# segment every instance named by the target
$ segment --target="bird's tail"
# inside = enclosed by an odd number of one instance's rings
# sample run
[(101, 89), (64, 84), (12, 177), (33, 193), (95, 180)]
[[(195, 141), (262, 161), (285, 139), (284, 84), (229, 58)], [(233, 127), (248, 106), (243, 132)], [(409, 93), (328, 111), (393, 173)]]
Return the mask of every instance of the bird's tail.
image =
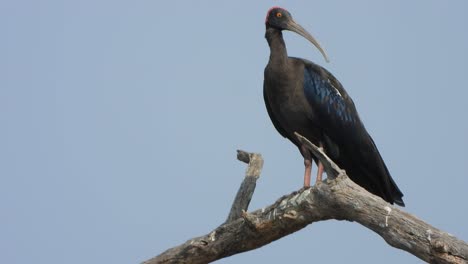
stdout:
[(389, 180), (387, 187), (387, 189), (389, 192), (389, 194), (394, 203), (400, 206), (404, 207), (406, 205), (405, 204), (402, 198), (403, 197), (403, 193), (401, 192), (399, 188), (394, 181), (389, 172), (385, 164), (383, 164), (385, 170)]
[(393, 204), (394, 203), (403, 207), (405, 205), (402, 198), (403, 194), (391, 176), (389, 171), (384, 162), (374, 142), (370, 136), (369, 136), (371, 144), (367, 146), (371, 147), (365, 151), (364, 150), (363, 157), (366, 163), (361, 163), (360, 169), (367, 179), (370, 188), (368, 190), (381, 197), (388, 202)]

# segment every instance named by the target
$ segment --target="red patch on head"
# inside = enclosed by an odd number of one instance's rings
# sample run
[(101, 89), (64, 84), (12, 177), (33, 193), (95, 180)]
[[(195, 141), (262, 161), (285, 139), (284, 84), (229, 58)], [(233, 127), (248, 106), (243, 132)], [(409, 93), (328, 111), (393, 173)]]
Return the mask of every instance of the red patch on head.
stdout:
[(274, 9), (280, 9), (285, 11), (287, 10), (283, 8), (278, 6), (274, 6), (270, 8), (267, 12), (267, 14), (265, 19), (265, 23), (269, 22), (268, 21), (268, 18), (270, 14), (270, 12)]

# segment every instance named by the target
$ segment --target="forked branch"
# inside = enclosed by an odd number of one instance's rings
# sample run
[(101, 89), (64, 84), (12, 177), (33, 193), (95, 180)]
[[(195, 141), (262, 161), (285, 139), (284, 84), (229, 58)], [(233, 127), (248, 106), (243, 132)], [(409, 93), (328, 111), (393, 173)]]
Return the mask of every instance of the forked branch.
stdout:
[(329, 219), (344, 220), (358, 223), (372, 230), (381, 236), (389, 245), (406, 251), (427, 262), (434, 263), (468, 263), (468, 244), (461, 240), (424, 222), (416, 217), (389, 204), (377, 196), (370, 193), (350, 180), (344, 172), (318, 148), (303, 137), (297, 134), (298, 139), (306, 143), (314, 154), (324, 165), (328, 175), (328, 179), (310, 188), (302, 189), (280, 198), (273, 204), (261, 209), (248, 213), (246, 212), (255, 187), (255, 181), (259, 177), (263, 162), (260, 155), (240, 152), (239, 159), (246, 161), (248, 156), (249, 166), (245, 179), (238, 192), (227, 221), (206, 235), (190, 239), (185, 243), (170, 249), (143, 263), (149, 264), (164, 263), (206, 263), (239, 253), (258, 248), (299, 230), (312, 223)]

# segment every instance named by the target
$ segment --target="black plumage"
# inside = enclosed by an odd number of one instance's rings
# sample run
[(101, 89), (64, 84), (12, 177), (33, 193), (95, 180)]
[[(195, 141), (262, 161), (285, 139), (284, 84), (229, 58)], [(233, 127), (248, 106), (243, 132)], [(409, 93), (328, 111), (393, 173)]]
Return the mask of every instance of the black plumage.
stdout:
[[(264, 99), (268, 113), (275, 127), (282, 136), (287, 138), (298, 147), (304, 159), (305, 168), (304, 186), (310, 186), (310, 173), (313, 157), (312, 153), (302, 146), (296, 138), (293, 132), (298, 132), (315, 144), (323, 147), (325, 152), (342, 168), (346, 170), (349, 177), (356, 183), (390, 203), (395, 203), (403, 206), (402, 193), (393, 180), (375, 144), (362, 123), (352, 100), (339, 82), (332, 74), (322, 67), (307, 60), (298, 58), (288, 57), (286, 48), (282, 35), (282, 30), (290, 30), (302, 35), (314, 44), (328, 61), (326, 54), (315, 39), (304, 29), (293, 20), (289, 12), (279, 7), (274, 7), (268, 11), (266, 21), (266, 38), (270, 47), (270, 56), (268, 64), (265, 69), (264, 82)], [(323, 168), (319, 162), (319, 171), (316, 179), (320, 181)]]

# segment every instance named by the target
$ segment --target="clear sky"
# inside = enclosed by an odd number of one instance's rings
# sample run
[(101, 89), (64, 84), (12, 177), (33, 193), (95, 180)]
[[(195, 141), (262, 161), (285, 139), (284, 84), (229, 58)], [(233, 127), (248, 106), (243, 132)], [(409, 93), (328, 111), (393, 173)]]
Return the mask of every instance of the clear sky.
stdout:
[[(263, 71), (270, 53), (264, 35), (264, 20), (268, 7), (282, 5), (321, 42), (332, 60), (328, 65), (312, 45), (294, 33), (284, 33), (289, 54), (310, 59), (326, 67), (340, 80), (354, 100), (361, 117), (403, 193), (407, 211), (464, 240), (468, 241), (467, 174), (468, 124), (468, 30), (467, 1), (209, 1), (123, 1), (115, 0), (51, 1), (14, 0), (0, 2), (0, 263), (138, 263), (190, 238), (207, 233), (224, 221), (244, 173), (245, 165), (235, 160), (237, 149), (263, 153), (265, 165), (251, 204), (251, 210), (261, 208), (302, 186), (303, 160), (296, 148), (275, 131), (266, 112), (262, 95)], [(218, 263), (283, 263), (287, 262), (342, 263), (417, 263), (421, 261), (407, 253), (390, 247), (377, 235), (355, 223), (328, 221), (317, 223), (260, 249), (224, 259)]]

